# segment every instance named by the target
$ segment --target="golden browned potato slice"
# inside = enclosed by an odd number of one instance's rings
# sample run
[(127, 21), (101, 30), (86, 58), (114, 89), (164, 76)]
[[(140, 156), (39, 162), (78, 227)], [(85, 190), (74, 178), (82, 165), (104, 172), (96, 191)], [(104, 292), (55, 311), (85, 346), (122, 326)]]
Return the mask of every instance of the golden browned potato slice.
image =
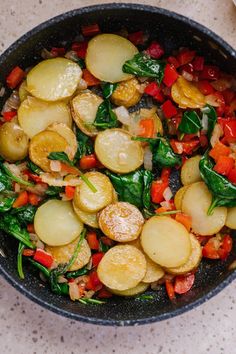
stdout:
[(167, 272), (171, 274), (178, 275), (185, 274), (194, 270), (198, 267), (202, 258), (202, 251), (201, 246), (199, 242), (196, 237), (192, 234), (190, 234), (191, 247), (192, 249), (190, 256), (186, 263), (179, 267), (174, 268), (170, 268), (166, 269)]
[(76, 137), (72, 130), (64, 123), (53, 123), (53, 124), (47, 127), (47, 130), (56, 132), (57, 133), (60, 135), (67, 141), (68, 145), (67, 149), (65, 151), (70, 159), (73, 160), (75, 155), (77, 151), (78, 146)]
[(13, 162), (24, 159), (28, 155), (29, 142), (29, 138), (24, 132), (19, 125), (12, 121), (11, 122), (7, 122), (3, 124), (0, 128), (0, 153), (1, 157), (11, 162)]
[(192, 157), (185, 161), (185, 162), (181, 169), (181, 181), (183, 185), (188, 185), (202, 180), (201, 177), (199, 167), (199, 163), (201, 159), (201, 157), (203, 156), (197, 155), (193, 157)]
[(119, 129), (107, 129), (97, 135), (95, 142), (95, 151), (98, 158), (101, 163), (106, 167), (112, 171), (119, 173), (126, 173), (131, 172), (135, 170), (143, 164), (143, 150), (140, 142), (131, 139), (131, 135), (127, 132), (123, 130)]
[(198, 182), (189, 186), (189, 187), (185, 193), (182, 202), (182, 211), (190, 216), (192, 220), (192, 229), (194, 233), (201, 235), (212, 235), (220, 231), (225, 224), (226, 219), (227, 215), (227, 207), (216, 207), (211, 215), (207, 215), (207, 212), (211, 204), (212, 196), (204, 182)]
[(27, 87), (26, 80), (24, 80), (21, 84), (19, 88), (19, 93), (18, 91), (20, 100), (22, 102), (29, 96), (29, 92), (27, 91)]
[(132, 79), (119, 83), (117, 87), (113, 93), (111, 97), (112, 102), (116, 105), (119, 106), (123, 106), (127, 108), (128, 108), (136, 104), (140, 101), (142, 94), (138, 91), (139, 84), (138, 80), (136, 78), (132, 78)]
[(75, 212), (78, 217), (84, 224), (94, 228), (99, 228), (97, 217), (97, 213), (89, 213), (84, 211), (80, 209), (73, 203), (73, 207)]
[(71, 202), (67, 202), (59, 200), (49, 200), (38, 208), (35, 215), (34, 221), (34, 225), (36, 233), (42, 242), (50, 246), (62, 246), (72, 242), (74, 240), (79, 236), (83, 229), (83, 224), (78, 218), (74, 212)]
[(191, 247), (189, 234), (184, 226), (171, 218), (164, 216), (155, 216), (147, 220), (143, 227), (141, 238), (141, 244), (145, 253), (156, 263), (164, 267), (177, 267), (183, 265), (188, 259), (190, 255), (191, 251)]
[(179, 77), (176, 81), (172, 86), (171, 90), (171, 94), (174, 101), (182, 108), (200, 108), (204, 106), (206, 102), (205, 97), (199, 90), (192, 82), (188, 81), (184, 78), (184, 77), (180, 76)]
[(87, 135), (91, 136), (95, 136), (98, 132), (97, 128), (93, 125), (99, 105), (103, 102), (103, 99), (97, 95), (91, 92), (86, 92), (78, 94), (76, 97), (74, 97), (71, 103), (71, 108), (72, 116), (76, 124), (80, 129), (83, 132)]
[(109, 291), (115, 295), (121, 296), (130, 297), (137, 295), (138, 295), (144, 292), (148, 289), (149, 286), (150, 285), (143, 282), (140, 282), (139, 284), (134, 287), (130, 289), (124, 290), (117, 290), (108, 288)]
[(111, 248), (104, 256), (100, 262), (97, 269), (99, 278), (104, 285), (112, 289), (117, 290), (125, 290), (130, 289), (136, 286), (140, 283), (144, 276), (146, 272), (146, 261), (144, 255), (136, 247), (128, 245), (119, 245)]
[[(58, 264), (64, 264), (69, 262), (74, 253), (76, 247), (79, 241), (79, 238), (76, 238), (75, 240), (70, 243), (66, 245), (60, 246), (46, 246), (45, 250), (50, 253), (53, 257), (54, 261)], [(91, 251), (88, 244), (86, 240), (83, 240), (80, 247), (76, 260), (68, 270), (70, 271), (74, 271), (80, 269), (86, 265), (89, 261), (91, 256)]]
[(138, 52), (137, 48), (128, 40), (120, 36), (113, 34), (100, 34), (95, 37), (89, 41), (86, 57), (85, 59), (87, 68), (94, 76), (102, 81), (108, 82), (112, 82), (112, 83), (121, 81), (126, 80), (132, 77), (132, 75), (124, 73), (122, 69), (123, 65), (127, 60), (132, 59), (134, 55)]
[(74, 198), (74, 202), (77, 207), (85, 212), (94, 213), (104, 208), (113, 201), (113, 187), (108, 177), (100, 172), (89, 172), (85, 174), (85, 175), (97, 190), (96, 192), (92, 191), (84, 181), (81, 182), (80, 186), (76, 187)]
[(102, 210), (99, 216), (99, 225), (104, 234), (111, 239), (120, 242), (126, 242), (131, 241), (137, 238), (141, 232), (142, 226), (144, 222), (144, 218), (138, 208), (131, 204), (126, 202), (116, 202), (118, 203), (111, 204)]
[(72, 123), (70, 112), (66, 104), (62, 102), (51, 103), (42, 101), (34, 97), (28, 96), (21, 104), (18, 110), (18, 119), (20, 125), (27, 135), (31, 138), (35, 135), (44, 130), (51, 124), (56, 123), (63, 123), (70, 127), (71, 127)]
[(231, 207), (233, 208), (228, 208), (227, 216), (225, 224), (226, 226), (234, 230), (235, 228), (236, 230), (236, 207)]
[(190, 186), (188, 185), (181, 187), (176, 193), (174, 197), (174, 203), (177, 210), (182, 210), (182, 202), (184, 194), (188, 188)]
[(57, 133), (53, 131), (44, 131), (39, 133), (33, 137), (30, 143), (29, 150), (29, 155), (31, 160), (42, 169), (47, 172), (51, 172), (50, 165), (50, 161), (47, 156), (52, 152), (61, 152), (66, 151), (68, 145), (66, 140), (62, 136)]
[(64, 99), (73, 95), (82, 76), (82, 70), (78, 64), (65, 58), (60, 58), (56, 58), (44, 60), (39, 63), (31, 69), (26, 78), (27, 82), (27, 90), (34, 96), (40, 99), (47, 101), (56, 101)]

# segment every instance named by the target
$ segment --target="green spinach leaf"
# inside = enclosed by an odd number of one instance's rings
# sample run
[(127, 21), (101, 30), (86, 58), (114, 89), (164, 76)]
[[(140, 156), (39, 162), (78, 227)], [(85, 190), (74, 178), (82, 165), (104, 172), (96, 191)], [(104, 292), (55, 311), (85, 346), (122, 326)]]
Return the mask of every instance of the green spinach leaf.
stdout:
[(180, 123), (178, 128), (180, 132), (181, 132), (185, 134), (194, 134), (198, 132), (201, 128), (201, 123), (200, 118), (198, 115), (195, 111), (185, 111), (183, 115)]
[(53, 186), (49, 186), (45, 192), (46, 196), (50, 199), (60, 199), (60, 193), (63, 193), (64, 190), (63, 187)]
[(104, 99), (106, 99), (110, 98), (110, 97), (117, 87), (118, 85), (118, 83), (108, 83), (104, 82), (103, 84), (102, 82), (102, 90)]
[(95, 126), (99, 129), (104, 130), (106, 129), (118, 127), (119, 124), (115, 113), (112, 110), (111, 104), (109, 100), (104, 100), (99, 106), (96, 115), (96, 117), (93, 124)]
[(68, 155), (64, 152), (52, 152), (48, 155), (48, 159), (53, 160), (57, 160), (62, 162), (71, 166), (74, 166), (73, 162), (69, 159)]
[(14, 175), (7, 167), (5, 164), (1, 163), (0, 162), (1, 169), (2, 171), (9, 180), (14, 181), (22, 185), (29, 186), (31, 187), (35, 185), (34, 184), (22, 179), (22, 178), (19, 177)]
[(81, 159), (84, 155), (89, 155), (93, 153), (94, 151), (94, 149), (92, 139), (85, 134), (78, 128), (76, 130), (76, 135), (78, 146), (77, 151), (75, 157), (75, 161), (77, 161)]
[(23, 226), (27, 226), (29, 224), (33, 223), (35, 214), (37, 209), (37, 207), (29, 204), (28, 205), (18, 208), (12, 209), (10, 213), (16, 217), (21, 225)]
[(27, 162), (27, 167), (33, 174), (37, 174), (38, 175), (42, 172), (43, 172), (39, 167), (30, 160)]
[(9, 211), (12, 207), (13, 204), (16, 198), (12, 196), (13, 197), (4, 196), (2, 193), (0, 196), (0, 213)]
[(207, 104), (201, 111), (202, 111), (203, 115), (207, 115), (208, 123), (208, 125), (207, 136), (210, 141), (210, 139), (216, 123), (217, 121), (217, 115), (215, 110), (212, 106)]

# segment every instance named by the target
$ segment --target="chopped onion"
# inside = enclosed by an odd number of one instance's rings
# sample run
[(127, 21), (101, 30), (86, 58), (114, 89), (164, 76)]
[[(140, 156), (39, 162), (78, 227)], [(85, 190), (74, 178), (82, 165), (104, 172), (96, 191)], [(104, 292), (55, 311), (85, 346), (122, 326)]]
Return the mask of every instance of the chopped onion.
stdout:
[(163, 195), (164, 199), (167, 201), (171, 200), (171, 199), (173, 196), (173, 194), (170, 188), (171, 187), (168, 187), (164, 190)]
[(3, 249), (1, 247), (0, 249), (0, 256), (3, 256), (1, 257), (6, 258), (6, 255)]
[(164, 201), (160, 203), (161, 206), (168, 210), (171, 210), (171, 206), (169, 202), (170, 201)]
[(49, 59), (54, 57), (54, 55), (49, 51), (45, 48), (43, 48), (41, 52), (41, 57), (44, 59)]
[(25, 189), (29, 192), (36, 194), (40, 196), (44, 196), (45, 193), (48, 187), (48, 186), (41, 183), (36, 184), (35, 186), (31, 187), (26, 187)]
[(144, 168), (147, 170), (151, 171), (153, 167), (152, 160), (152, 158), (153, 156), (149, 146), (146, 146), (144, 150)]
[(66, 283), (69, 281), (62, 275), (61, 274), (58, 278), (58, 283)]
[(55, 160), (51, 160), (50, 163), (50, 169), (54, 172), (60, 172), (61, 170), (61, 165), (60, 161)]
[(5, 112), (13, 110), (17, 110), (19, 108), (20, 104), (20, 100), (19, 96), (18, 91), (14, 90), (11, 95), (6, 101), (2, 109), (1, 114), (3, 114)]
[(3, 85), (0, 89), (0, 97), (3, 97), (5, 94), (6, 90), (4, 86)]
[(207, 114), (203, 113), (202, 120), (201, 124), (202, 122), (202, 130), (207, 131), (208, 129), (208, 118)]
[(45, 247), (43, 242), (39, 239), (36, 241), (36, 247), (40, 249), (44, 250)]
[(17, 193), (19, 193), (21, 189), (21, 186), (17, 183), (15, 183), (14, 186), (14, 191)]
[(184, 70), (182, 72), (182, 76), (188, 81), (193, 81), (193, 75)]
[(217, 123), (214, 128), (213, 131), (210, 141), (212, 147), (214, 147), (215, 146), (217, 142), (219, 142), (220, 137), (223, 136), (223, 131), (220, 125), (220, 124)]
[(77, 286), (76, 282), (70, 282), (68, 283), (69, 287), (69, 291), (70, 299), (73, 301), (77, 300), (81, 298), (81, 296), (78, 285)]
[(78, 84), (77, 89), (77, 90), (82, 91), (82, 90), (86, 90), (88, 86), (87, 87), (87, 82), (83, 79), (81, 79)]
[(117, 118), (122, 124), (127, 125), (129, 126), (131, 122), (131, 118), (127, 109), (123, 106), (120, 106), (118, 107), (113, 110), (117, 117)]
[(216, 95), (212, 94), (205, 96), (206, 102), (208, 104), (214, 107), (219, 107), (220, 105), (219, 99)]
[(57, 178), (53, 177), (50, 173), (42, 173), (40, 176), (42, 180), (42, 182), (46, 183), (51, 186), (56, 186), (60, 187), (67, 186), (76, 186), (80, 185), (81, 181), (81, 179), (79, 178), (71, 178), (70, 180), (66, 181), (61, 178)]
[(87, 291), (86, 291), (84, 295), (84, 299), (85, 298), (89, 299), (92, 298), (95, 293), (95, 291), (91, 290)]

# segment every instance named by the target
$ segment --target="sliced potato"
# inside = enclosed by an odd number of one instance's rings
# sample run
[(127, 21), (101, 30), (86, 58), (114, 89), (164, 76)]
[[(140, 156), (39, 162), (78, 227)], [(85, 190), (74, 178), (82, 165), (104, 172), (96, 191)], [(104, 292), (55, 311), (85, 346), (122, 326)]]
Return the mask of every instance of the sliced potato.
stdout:
[(119, 245), (111, 248), (103, 257), (98, 266), (98, 276), (102, 283), (106, 286), (112, 289), (117, 290), (125, 290), (130, 289), (138, 285), (138, 284), (143, 278), (146, 272), (146, 261), (144, 255), (136, 247), (128, 245)]
[(179, 76), (175, 83), (172, 85), (171, 90), (171, 95), (174, 101), (182, 108), (200, 108), (204, 106), (206, 102), (205, 97), (195, 85), (191, 82), (187, 80), (183, 77)]
[(127, 132), (123, 130), (119, 129), (107, 129), (97, 135), (95, 142), (95, 151), (98, 158), (101, 163), (106, 167), (112, 171), (120, 173), (126, 173), (131, 172), (135, 170), (143, 164), (143, 150), (140, 142), (131, 139), (131, 135)]
[(183, 265), (188, 259), (190, 255), (191, 251), (191, 247), (189, 235), (185, 227), (181, 224), (171, 218), (164, 216), (155, 216), (147, 220), (143, 227), (141, 238), (141, 244), (145, 253), (156, 263), (164, 267), (177, 267)]
[(235, 228), (236, 230), (236, 207), (231, 207), (233, 208), (228, 208), (226, 221), (225, 224), (228, 227), (234, 230)]
[(190, 186), (188, 185), (181, 187), (176, 193), (174, 197), (174, 203), (177, 210), (182, 210), (182, 202), (184, 194), (188, 188)]
[(75, 97), (73, 99), (71, 103), (71, 108), (72, 116), (76, 124), (82, 132), (90, 136), (95, 136), (98, 132), (97, 128), (93, 124), (96, 117), (97, 110), (99, 106), (103, 101), (103, 99), (97, 95), (91, 92), (85, 92), (79, 94)]
[(58, 57), (56, 58), (44, 60), (39, 63), (31, 69), (26, 78), (27, 82), (27, 90), (34, 96), (40, 99), (47, 101), (56, 101), (64, 99), (73, 95), (82, 76), (82, 70), (78, 64), (65, 58)]
[(126, 61), (133, 58), (133, 57), (138, 51), (137, 49), (130, 41), (123, 37), (113, 34), (102, 34), (98, 35), (89, 41), (86, 57), (85, 59), (87, 68), (94, 76), (102, 81), (108, 82), (112, 82), (112, 83), (121, 81), (126, 80), (132, 77), (132, 75), (124, 73), (122, 69), (123, 66)]
[(201, 159), (201, 157), (203, 156), (197, 155), (193, 157), (192, 157), (185, 161), (185, 162), (181, 169), (181, 181), (183, 185), (188, 185), (202, 180), (201, 177), (199, 167), (199, 163)]
[(138, 89), (139, 87), (139, 83), (137, 79), (136, 78), (132, 78), (132, 79), (119, 83), (117, 87), (113, 93), (112, 92), (111, 100), (115, 105), (119, 106), (123, 106), (127, 108), (128, 108), (135, 105), (136, 104), (140, 101), (142, 95)]
[(186, 263), (179, 267), (174, 268), (170, 268), (166, 269), (167, 272), (171, 274), (178, 275), (185, 274), (194, 270), (197, 268), (202, 258), (202, 251), (201, 246), (199, 242), (196, 237), (192, 234), (190, 234), (191, 248), (191, 253), (189, 258)]
[(142, 226), (144, 222), (144, 218), (138, 208), (131, 204), (126, 202), (118, 202), (109, 205), (100, 212), (99, 219), (99, 225), (104, 234), (111, 239), (120, 242), (126, 242), (131, 241), (137, 238), (141, 232)]
[(184, 195), (182, 203), (182, 211), (190, 216), (192, 220), (192, 229), (194, 233), (201, 235), (212, 235), (220, 231), (225, 224), (226, 219), (227, 215), (227, 207), (216, 207), (213, 211), (212, 215), (207, 215), (207, 212), (211, 204), (212, 196), (204, 182), (198, 182), (189, 186), (187, 190)]
[(72, 130), (64, 123), (54, 123), (46, 128), (48, 129), (46, 130), (53, 131), (54, 131), (60, 135), (67, 141), (68, 145), (67, 149), (65, 151), (70, 159), (73, 160), (75, 155), (77, 151), (78, 146), (76, 137)]
[[(66, 245), (60, 246), (46, 246), (45, 249), (48, 252), (53, 256), (54, 261), (58, 264), (64, 264), (69, 262), (74, 253), (74, 252), (80, 238), (76, 238), (75, 240), (70, 243)], [(91, 256), (91, 251), (89, 246), (86, 240), (83, 240), (80, 247), (77, 257), (72, 265), (68, 270), (70, 271), (74, 271), (80, 269), (86, 265), (89, 261)]]
[(74, 212), (71, 202), (67, 202), (53, 199), (48, 201), (39, 207), (36, 212), (34, 219), (34, 227), (37, 234), (41, 241), (50, 246), (62, 246), (72, 242), (74, 240), (79, 236), (83, 229), (83, 224), (78, 218)]
[(149, 285), (149, 284), (142, 282), (139, 283), (139, 284), (132, 288), (125, 290), (119, 290), (111, 289), (109, 288), (108, 290), (115, 295), (121, 296), (130, 297), (137, 295), (138, 295), (144, 292), (148, 289)]
[(31, 138), (40, 132), (46, 129), (50, 124), (56, 123), (63, 123), (70, 127), (71, 127), (72, 123), (70, 112), (66, 104), (62, 102), (50, 103), (42, 101), (34, 97), (28, 96), (21, 104), (18, 110), (18, 117), (19, 123), (22, 128), (27, 135)]
[(113, 187), (108, 177), (100, 172), (89, 172), (85, 174), (85, 175), (94, 186), (98, 190), (94, 193), (87, 185), (83, 180), (80, 185), (81, 186), (77, 186), (74, 197), (74, 202), (77, 207), (82, 210), (87, 212), (94, 213), (102, 209), (112, 202), (113, 198)]
[(11, 162), (13, 162), (24, 159), (28, 155), (29, 142), (29, 138), (24, 132), (19, 125), (12, 121), (11, 122), (7, 122), (3, 124), (0, 128), (0, 153), (1, 157)]
[(78, 217), (84, 224), (94, 228), (99, 228), (97, 217), (97, 213), (89, 213), (84, 211), (80, 209), (73, 203), (73, 207), (75, 212)]
[(29, 96), (29, 92), (27, 91), (27, 87), (26, 80), (24, 80), (19, 87), (19, 93), (18, 91), (20, 100), (22, 102)]
[(66, 150), (68, 146), (67, 142), (62, 136), (57, 133), (53, 131), (44, 131), (39, 133), (33, 137), (30, 143), (29, 150), (29, 155), (31, 160), (42, 169), (47, 172), (51, 172), (50, 165), (50, 161), (47, 156), (52, 152), (61, 152)]

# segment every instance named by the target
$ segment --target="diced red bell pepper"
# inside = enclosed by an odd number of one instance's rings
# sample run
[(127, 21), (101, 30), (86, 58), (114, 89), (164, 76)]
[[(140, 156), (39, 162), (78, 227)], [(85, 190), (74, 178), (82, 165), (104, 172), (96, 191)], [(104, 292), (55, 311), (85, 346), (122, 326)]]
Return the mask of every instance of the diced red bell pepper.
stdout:
[(172, 56), (171, 56), (167, 58), (167, 62), (171, 64), (177, 69), (180, 65), (180, 64), (176, 58)]
[(183, 65), (181, 69), (181, 72), (185, 71), (186, 72), (190, 74), (193, 74), (194, 70), (193, 65), (190, 63)]
[(235, 161), (232, 157), (226, 156), (219, 156), (218, 160), (217, 160), (216, 164), (213, 169), (218, 173), (225, 176), (228, 176), (230, 172), (233, 168), (235, 165)]
[(235, 143), (236, 141), (236, 119), (232, 119), (230, 120), (224, 124), (224, 136), (228, 143)]
[(186, 228), (188, 232), (190, 232), (192, 225), (192, 220), (190, 216), (186, 214), (182, 213), (177, 213), (175, 217), (175, 220), (180, 223)]
[(93, 231), (89, 231), (86, 236), (86, 238), (90, 248), (93, 250), (99, 250), (99, 243), (96, 233)]
[(33, 193), (28, 193), (28, 201), (31, 205), (36, 206), (40, 203), (41, 199), (42, 198), (38, 195)]
[(157, 203), (157, 204), (161, 203), (164, 199), (163, 194), (165, 190), (168, 186), (168, 182), (167, 181), (163, 181), (159, 180), (160, 181), (156, 181), (152, 182), (151, 189), (151, 198), (153, 203)]
[(15, 117), (17, 113), (16, 111), (7, 111), (3, 113), (3, 117), (5, 122), (8, 122), (12, 120), (14, 116)]
[(201, 132), (200, 135), (199, 139), (201, 147), (205, 148), (208, 147), (209, 143), (207, 136)]
[(16, 88), (16, 86), (18, 86), (23, 79), (25, 75), (25, 72), (18, 66), (16, 66), (10, 73), (7, 77), (6, 80), (7, 86), (12, 89)]
[(35, 233), (34, 224), (28, 224), (27, 227), (27, 231), (30, 233)]
[(95, 77), (90, 73), (88, 69), (83, 69), (83, 78), (86, 82), (88, 87), (89, 86), (95, 86), (100, 84), (100, 80)]
[(214, 147), (210, 150), (209, 155), (211, 157), (216, 161), (218, 161), (219, 157), (222, 156), (227, 156), (231, 153), (231, 149), (227, 146), (223, 144), (220, 141), (216, 143)]
[(34, 256), (35, 252), (35, 250), (29, 249), (24, 249), (22, 254), (24, 255), (22, 256), (30, 257)]
[(144, 44), (144, 35), (143, 31), (139, 31), (132, 33), (128, 34), (128, 38), (130, 42), (131, 41), (135, 46)]
[(169, 182), (169, 178), (171, 173), (171, 168), (164, 167), (161, 172), (161, 180), (164, 182)]
[(76, 52), (77, 56), (82, 59), (85, 59), (87, 51), (88, 43), (87, 41), (83, 41), (85, 42), (80, 42), (76, 43), (78, 42), (72, 44), (72, 50)]
[(232, 169), (231, 170), (228, 175), (228, 177), (227, 175), (229, 181), (235, 184), (236, 184), (236, 169), (235, 167)]
[(53, 263), (53, 259), (52, 255), (45, 251), (41, 249), (36, 249), (33, 259), (41, 264), (46, 267), (49, 268), (51, 267)]
[(95, 154), (89, 154), (91, 155), (86, 155), (81, 158), (79, 163), (80, 167), (80, 168), (85, 170), (95, 168), (97, 165), (97, 160)]
[(217, 66), (209, 65), (204, 65), (203, 69), (200, 74), (200, 78), (202, 79), (211, 80), (216, 80), (218, 79), (220, 75), (220, 71), (218, 67)]
[(188, 154), (186, 155), (192, 154), (192, 153), (199, 145), (200, 144), (199, 139), (195, 139), (191, 141), (187, 142), (179, 142), (178, 140), (172, 139), (170, 140), (170, 144), (174, 152), (178, 154)]
[(165, 285), (167, 293), (168, 296), (171, 301), (175, 299), (175, 294), (174, 287), (171, 281), (167, 280), (165, 281)]
[(102, 289), (103, 286), (98, 276), (97, 271), (92, 271), (89, 275), (89, 279), (87, 283), (86, 284), (86, 288), (90, 290), (98, 291), (98, 290)]
[(164, 101), (164, 96), (161, 90), (161, 89), (156, 82), (152, 82), (148, 84), (145, 89), (144, 92), (149, 95), (156, 99), (157, 101), (162, 102)]
[(176, 108), (172, 102), (170, 101), (172, 100), (168, 100), (164, 102), (162, 106), (162, 110), (166, 118), (171, 118), (177, 114), (178, 112)]
[(179, 294), (183, 294), (189, 291), (192, 287), (194, 283), (195, 279), (195, 275), (194, 274), (191, 274), (187, 275), (182, 275), (176, 276), (174, 285), (174, 289), (175, 293)]
[(154, 41), (153, 41), (147, 49), (146, 52), (150, 57), (154, 59), (158, 59), (162, 57), (164, 54), (164, 50), (162, 46), (158, 42)]
[(99, 291), (97, 295), (98, 298), (111, 298), (113, 296), (112, 293), (111, 293), (104, 287), (100, 290)]
[(100, 239), (104, 245), (111, 246), (114, 244), (114, 241), (105, 236), (102, 236)]
[(155, 127), (154, 120), (151, 118), (144, 118), (146, 119), (142, 119), (139, 121), (140, 133), (139, 132), (138, 136), (148, 138), (153, 138), (155, 131)]
[(104, 254), (103, 252), (99, 252), (92, 255), (92, 265), (95, 267), (97, 267), (104, 255)]
[(218, 251), (219, 256), (221, 260), (225, 260), (231, 252), (233, 243), (232, 239), (230, 235), (225, 235), (223, 239), (222, 243)]
[(20, 193), (16, 199), (13, 204), (13, 208), (18, 208), (23, 206), (27, 204), (28, 204), (28, 195), (27, 191), (24, 191)]
[(195, 56), (196, 52), (194, 50), (184, 49), (177, 55), (177, 59), (180, 64), (180, 66), (187, 64), (191, 62)]
[(177, 79), (179, 75), (178, 74), (174, 66), (170, 64), (166, 64), (164, 71), (164, 75), (163, 82), (167, 87), (171, 87)]
[(231, 252), (233, 243), (232, 239), (230, 235), (225, 235), (222, 240), (216, 237), (211, 237), (204, 246), (202, 250), (202, 253), (203, 257), (211, 259), (220, 259), (225, 260)]
[(49, 52), (51, 53), (53, 57), (64, 56), (66, 51), (65, 52), (65, 48), (61, 47), (52, 47), (51, 51)]
[(202, 71), (204, 67), (204, 57), (200, 56), (196, 56), (193, 61), (192, 63), (193, 67), (194, 70), (197, 71)]
[(235, 96), (235, 92), (234, 91), (230, 89), (227, 89), (221, 92), (224, 98), (226, 104), (229, 105), (230, 105), (230, 104), (233, 100)]
[(82, 26), (81, 31), (82, 29), (82, 33), (84, 37), (90, 37), (95, 35), (99, 33), (100, 33), (100, 29), (98, 25), (99, 24), (93, 24), (89, 25), (86, 25)]
[(206, 80), (202, 80), (197, 83), (198, 88), (203, 95), (209, 95), (213, 93), (215, 91), (213, 87), (210, 83), (210, 82)]
[(65, 189), (65, 193), (68, 200), (72, 200), (74, 196), (75, 192), (75, 187), (71, 186), (66, 186)]

